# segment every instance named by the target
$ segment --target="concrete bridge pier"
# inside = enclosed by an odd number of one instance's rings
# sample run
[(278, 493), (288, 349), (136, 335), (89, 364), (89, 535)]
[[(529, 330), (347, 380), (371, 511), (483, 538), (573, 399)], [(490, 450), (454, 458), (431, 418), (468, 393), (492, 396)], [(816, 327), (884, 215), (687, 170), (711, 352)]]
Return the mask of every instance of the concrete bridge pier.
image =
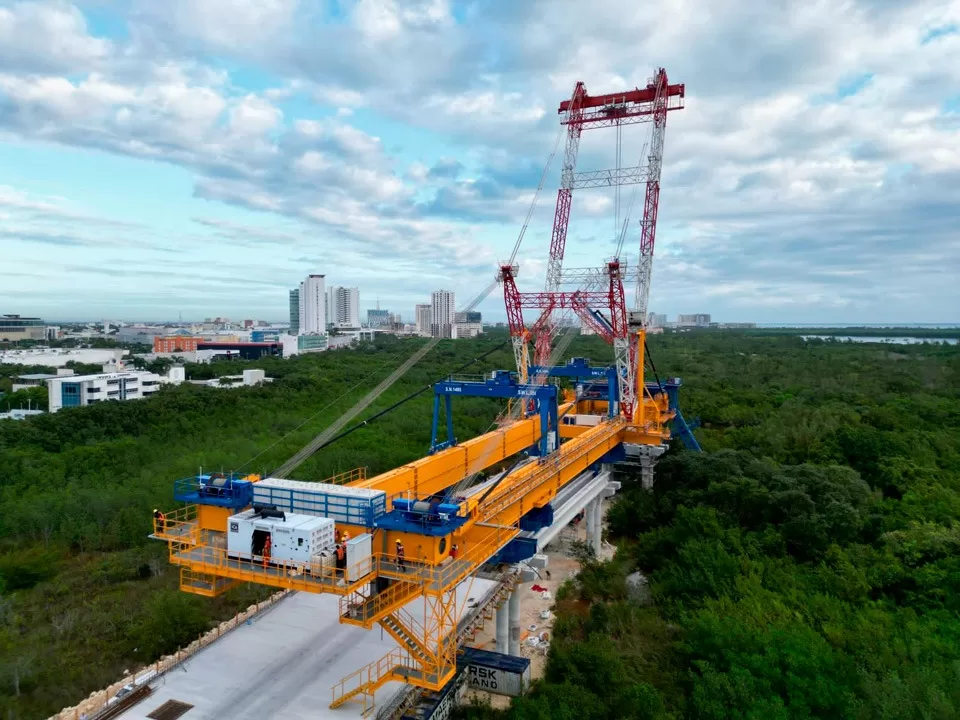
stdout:
[(509, 649), (509, 614), (508, 603), (504, 603), (496, 610), (496, 652), (506, 654)]
[(507, 605), (509, 616), (509, 654), (513, 656), (520, 656), (521, 617), (520, 608), (520, 597), (518, 591), (514, 590), (510, 595)]

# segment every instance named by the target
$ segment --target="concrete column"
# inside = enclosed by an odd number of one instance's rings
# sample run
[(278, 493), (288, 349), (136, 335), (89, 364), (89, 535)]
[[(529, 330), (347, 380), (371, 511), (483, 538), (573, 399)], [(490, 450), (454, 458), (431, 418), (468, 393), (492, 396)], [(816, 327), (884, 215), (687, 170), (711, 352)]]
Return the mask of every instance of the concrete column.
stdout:
[(596, 501), (586, 504), (584, 515), (584, 520), (586, 535), (585, 542), (590, 543), (593, 536), (594, 508)]
[(511, 594), (508, 602), (509, 622), (509, 654), (513, 656), (520, 656), (520, 651), (521, 618), (520, 613), (520, 598), (518, 590), (514, 590)]
[(508, 628), (509, 618), (509, 612), (507, 604), (503, 604), (496, 610), (496, 652), (507, 654), (509, 649), (509, 632)]
[(599, 559), (602, 545), (602, 501), (599, 497), (594, 503), (593, 511), (593, 523), (592, 528), (593, 534), (590, 540), (595, 553)]

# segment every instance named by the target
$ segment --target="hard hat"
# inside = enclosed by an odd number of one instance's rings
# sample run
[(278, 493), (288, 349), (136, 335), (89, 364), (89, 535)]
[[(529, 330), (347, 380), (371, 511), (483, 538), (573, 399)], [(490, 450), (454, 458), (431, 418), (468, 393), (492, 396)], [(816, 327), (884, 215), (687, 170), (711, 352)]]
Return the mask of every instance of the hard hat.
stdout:
[(160, 511), (157, 508), (156, 507), (153, 512), (155, 513)]
[(401, 544), (401, 542), (398, 538), (398, 540), (396, 540), (396, 544), (399, 545)]

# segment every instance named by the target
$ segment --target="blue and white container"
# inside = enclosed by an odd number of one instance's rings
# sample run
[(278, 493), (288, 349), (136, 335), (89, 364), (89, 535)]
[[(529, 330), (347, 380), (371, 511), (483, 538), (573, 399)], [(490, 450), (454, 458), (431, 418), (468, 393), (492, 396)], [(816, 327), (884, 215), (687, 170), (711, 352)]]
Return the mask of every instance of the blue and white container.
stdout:
[(323, 483), (316, 483), (276, 478), (267, 478), (253, 484), (253, 505), (258, 506), (273, 506), (282, 511), (333, 519), (337, 523), (373, 528), (375, 520), (386, 513), (386, 495), (385, 491)]

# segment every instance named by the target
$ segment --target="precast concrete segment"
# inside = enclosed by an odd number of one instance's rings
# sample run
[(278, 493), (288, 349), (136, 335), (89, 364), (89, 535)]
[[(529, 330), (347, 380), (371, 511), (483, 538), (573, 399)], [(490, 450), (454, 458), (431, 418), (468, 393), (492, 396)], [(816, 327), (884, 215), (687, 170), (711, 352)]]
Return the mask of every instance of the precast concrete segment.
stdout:
[(518, 591), (514, 590), (511, 594), (508, 602), (509, 624), (509, 654), (515, 656), (520, 656), (520, 651), (521, 618), (520, 609), (520, 596)]
[(506, 602), (496, 611), (496, 651), (505, 654), (509, 652), (509, 610)]
[[(187, 716), (195, 720), (229, 719), (238, 720), (356, 718), (360, 716), (360, 704), (349, 703), (334, 710), (329, 709), (332, 687), (346, 675), (384, 656), (398, 645), (382, 628), (368, 630), (338, 623), (339, 598), (328, 594), (298, 593), (287, 598), (269, 612), (225, 635), (155, 682), (152, 696), (118, 716), (126, 720), (146, 720), (148, 714), (168, 700), (177, 700), (194, 705)], [(476, 578), (457, 587), (457, 607), (467, 613), (468, 598), (482, 599), (495, 582)], [(406, 686), (391, 681), (375, 693), (376, 706), (382, 706)], [(424, 612), (424, 600), (420, 598), (407, 605), (404, 609), (422, 623)]]
[[(580, 511), (586, 509), (594, 499), (604, 494), (610, 485), (608, 473), (590, 474), (585, 473), (582, 479), (575, 480), (570, 485), (575, 486), (576, 492), (566, 496), (560, 501), (554, 503), (554, 524), (535, 533), (538, 545), (538, 550), (542, 552), (547, 545), (552, 542)], [(585, 513), (585, 520), (591, 517), (589, 513)]]

